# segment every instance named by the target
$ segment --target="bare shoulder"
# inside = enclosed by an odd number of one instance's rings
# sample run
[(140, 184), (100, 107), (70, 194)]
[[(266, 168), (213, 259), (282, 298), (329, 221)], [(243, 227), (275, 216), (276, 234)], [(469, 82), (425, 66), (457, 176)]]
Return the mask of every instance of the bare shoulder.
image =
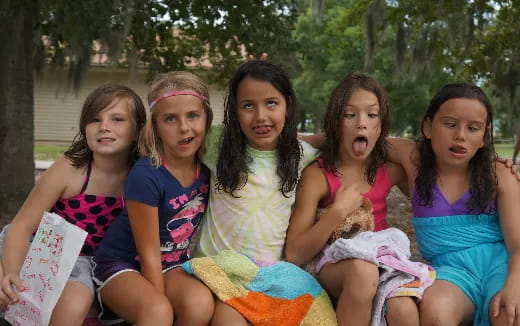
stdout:
[(65, 191), (68, 187), (68, 185), (72, 185), (81, 184), (84, 177), (85, 169), (84, 167), (79, 168), (74, 166), (72, 162), (68, 158), (62, 157), (54, 162), (46, 171), (40, 178), (39, 183), (50, 186), (62, 188)]
[(322, 168), (319, 165), (317, 161), (315, 161), (308, 165), (302, 172), (298, 187), (298, 191), (304, 191), (307, 193), (311, 193), (319, 195), (320, 197), (325, 195), (328, 191), (328, 184)]
[(518, 186), (518, 182), (515, 175), (511, 173), (511, 169), (507, 167), (505, 166), (507, 165), (497, 162), (495, 162), (495, 169), (498, 182), (498, 187), (499, 191), (505, 187), (507, 187)]
[(406, 175), (404, 170), (402, 166), (399, 164), (392, 162), (388, 161), (387, 160), (386, 165), (387, 172), (390, 178), (392, 186), (393, 185), (395, 185), (399, 183), (404, 179), (406, 178)]

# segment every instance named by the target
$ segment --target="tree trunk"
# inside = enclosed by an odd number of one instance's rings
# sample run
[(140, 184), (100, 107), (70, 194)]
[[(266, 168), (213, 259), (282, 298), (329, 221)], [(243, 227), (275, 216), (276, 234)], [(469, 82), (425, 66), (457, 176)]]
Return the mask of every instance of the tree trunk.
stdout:
[(34, 30), (39, 11), (37, 0), (3, 0), (0, 6), (0, 70), (0, 212), (12, 214), (18, 210), (34, 184), (34, 162), (33, 155), (34, 121), (33, 70)]

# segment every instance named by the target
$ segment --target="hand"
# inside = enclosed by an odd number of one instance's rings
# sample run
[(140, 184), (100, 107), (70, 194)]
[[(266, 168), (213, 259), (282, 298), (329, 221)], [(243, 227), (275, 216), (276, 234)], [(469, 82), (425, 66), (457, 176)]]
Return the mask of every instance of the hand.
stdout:
[[(267, 53), (263, 52), (265, 53), (262, 53), (260, 59), (258, 60), (265, 61), (267, 60), (267, 55), (268, 57)], [(248, 61), (254, 61), (255, 59), (254, 55), (250, 54), (248, 57)]]
[(9, 273), (2, 278), (0, 296), (0, 304), (13, 304), (18, 302), (19, 300), (13, 288), (13, 284), (19, 292), (25, 291), (25, 287), (23, 283), (20, 279), (19, 276), (13, 273)]
[(520, 181), (520, 173), (517, 169), (517, 166), (513, 160), (500, 157), (497, 157), (497, 162), (503, 163), (506, 167), (510, 168), (512, 174), (516, 174), (517, 180)]
[(490, 303), (490, 314), (492, 320), (499, 320), (506, 323), (507, 325), (516, 326), (520, 325), (520, 289), (514, 289), (510, 287), (505, 287), (496, 294)]
[(343, 185), (340, 186), (336, 193), (335, 199), (331, 209), (335, 210), (341, 216), (341, 220), (352, 212), (356, 209), (361, 206), (363, 198), (360, 193), (358, 185), (354, 184), (347, 187)]

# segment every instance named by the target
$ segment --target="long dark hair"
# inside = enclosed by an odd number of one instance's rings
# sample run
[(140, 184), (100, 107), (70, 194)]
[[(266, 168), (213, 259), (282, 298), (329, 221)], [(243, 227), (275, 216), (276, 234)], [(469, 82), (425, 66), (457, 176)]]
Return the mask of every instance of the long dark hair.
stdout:
[(386, 93), (383, 87), (375, 79), (368, 75), (357, 72), (352, 72), (344, 78), (332, 92), (327, 108), (324, 119), (324, 128), (326, 135), (326, 139), (321, 148), (321, 153), (326, 169), (334, 173), (338, 173), (335, 164), (339, 158), (343, 129), (344, 111), (348, 102), (355, 91), (361, 89), (368, 91), (374, 94), (378, 99), (380, 111), (379, 112), (381, 132), (372, 151), (369, 156), (366, 171), (366, 178), (368, 183), (372, 185), (374, 184), (377, 171), (387, 160), (387, 143), (386, 138), (388, 135), (390, 127), (390, 104)]
[(224, 121), (225, 129), (219, 151), (217, 166), (217, 190), (223, 190), (236, 198), (235, 192), (247, 183), (247, 176), (250, 171), (249, 165), (253, 159), (246, 152), (247, 140), (240, 127), (238, 117), (236, 100), (239, 84), (247, 77), (262, 81), (268, 82), (284, 96), (287, 106), (285, 123), (279, 138), (277, 149), (278, 162), (277, 167), (277, 174), (280, 179), (280, 192), (287, 198), (298, 182), (298, 168), (302, 154), (302, 150), (297, 138), (297, 107), (295, 93), (287, 75), (279, 66), (265, 61), (256, 60), (243, 63), (228, 83), (225, 101)]
[(487, 113), (487, 118), (484, 139), (484, 146), (478, 150), (469, 162), (470, 182), (470, 190), (471, 198), (468, 204), (468, 209), (473, 210), (477, 210), (482, 213), (490, 210), (489, 201), (496, 192), (497, 186), (497, 180), (495, 168), (493, 163), (496, 155), (493, 145), (493, 109), (489, 100), (483, 91), (477, 86), (466, 83), (456, 83), (446, 85), (433, 97), (422, 121), (421, 127), (422, 135), (418, 141), (417, 145), (419, 156), (418, 173), (415, 182), (416, 191), (421, 205), (432, 206), (433, 188), (436, 182), (437, 173), (436, 162), (436, 157), (431, 144), (431, 140), (426, 138), (423, 129), (426, 119), (433, 121), (435, 115), (438, 111), (442, 104), (451, 99), (461, 98), (474, 99), (479, 101), (485, 106)]
[[(75, 167), (79, 168), (88, 164), (92, 160), (93, 154), (87, 143), (86, 136), (86, 127), (94, 118), (98, 114), (110, 105), (116, 98), (120, 101), (125, 101), (131, 113), (131, 116), (136, 126), (136, 133), (139, 134), (146, 120), (146, 111), (140, 98), (133, 90), (126, 86), (117, 84), (105, 84), (93, 90), (86, 98), (82, 108), (79, 124), (79, 130), (73, 140), (72, 144), (64, 154), (72, 163)], [(137, 141), (132, 144), (130, 152), (129, 164), (133, 164), (139, 156)]]

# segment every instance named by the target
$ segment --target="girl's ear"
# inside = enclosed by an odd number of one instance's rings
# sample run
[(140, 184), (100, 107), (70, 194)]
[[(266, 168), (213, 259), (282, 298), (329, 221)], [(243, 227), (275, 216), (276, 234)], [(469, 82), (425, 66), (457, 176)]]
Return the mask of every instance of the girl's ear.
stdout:
[(430, 139), (431, 138), (432, 122), (430, 118), (428, 116), (424, 121), (422, 127), (422, 131), (426, 139)]

